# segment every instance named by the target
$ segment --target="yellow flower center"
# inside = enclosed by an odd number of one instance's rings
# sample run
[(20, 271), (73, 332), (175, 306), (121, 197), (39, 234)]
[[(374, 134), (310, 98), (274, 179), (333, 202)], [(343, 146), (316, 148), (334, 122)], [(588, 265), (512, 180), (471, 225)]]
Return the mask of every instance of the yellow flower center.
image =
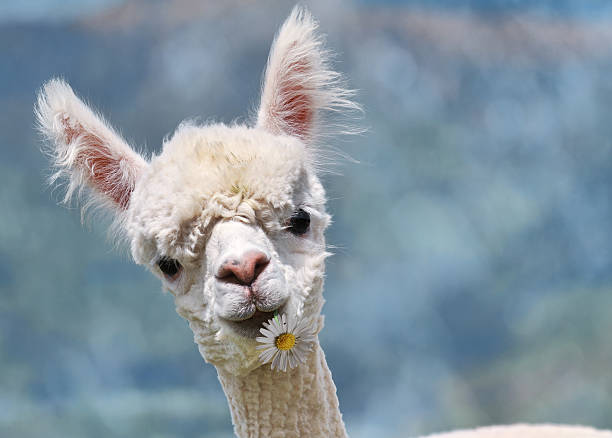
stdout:
[(275, 339), (275, 344), (278, 349), (284, 351), (291, 350), (295, 346), (296, 340), (295, 336), (290, 333), (284, 333), (280, 335)]

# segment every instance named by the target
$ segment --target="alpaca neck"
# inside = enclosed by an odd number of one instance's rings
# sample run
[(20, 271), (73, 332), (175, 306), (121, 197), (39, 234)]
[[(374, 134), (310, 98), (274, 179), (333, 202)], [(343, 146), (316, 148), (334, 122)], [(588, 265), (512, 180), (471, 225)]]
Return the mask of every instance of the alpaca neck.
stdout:
[(317, 343), (306, 363), (286, 372), (272, 371), (268, 365), (260, 367), (243, 377), (238, 377), (218, 369), (218, 374), (229, 403), (236, 435), (241, 438), (292, 438), (305, 437), (346, 438), (347, 434), (342, 420), (335, 388), (323, 351)]

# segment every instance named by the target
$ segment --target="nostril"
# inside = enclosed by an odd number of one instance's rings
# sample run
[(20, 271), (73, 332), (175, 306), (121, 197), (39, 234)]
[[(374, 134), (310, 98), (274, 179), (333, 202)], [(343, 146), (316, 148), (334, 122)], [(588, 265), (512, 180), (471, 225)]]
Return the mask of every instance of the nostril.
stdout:
[(233, 269), (233, 261), (229, 261), (224, 263), (218, 271), (216, 275), (217, 279), (221, 280), (228, 283), (242, 284), (242, 281), (237, 277), (235, 273), (235, 269)]
[(269, 258), (263, 254), (262, 254), (264, 257), (258, 259), (255, 263), (254, 270), (253, 281), (263, 272), (269, 263)]
[(264, 271), (270, 260), (266, 254), (260, 251), (248, 251), (239, 258), (229, 258), (221, 264), (216, 276), (220, 280), (226, 282), (247, 285), (252, 284), (259, 275)]

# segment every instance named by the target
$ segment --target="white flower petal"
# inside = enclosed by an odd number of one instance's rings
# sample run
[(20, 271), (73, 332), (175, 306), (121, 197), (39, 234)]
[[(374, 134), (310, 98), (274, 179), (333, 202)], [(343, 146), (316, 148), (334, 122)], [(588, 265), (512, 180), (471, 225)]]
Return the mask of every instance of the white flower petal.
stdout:
[(287, 330), (290, 333), (297, 334), (296, 328), (299, 323), (299, 322), (296, 317), (288, 317), (287, 323), (288, 321)]
[(260, 355), (260, 359), (264, 364), (270, 362), (274, 357), (277, 353), (277, 351), (275, 350), (265, 350), (267, 351), (263, 351)]
[(256, 337), (256, 341), (262, 343), (274, 344), (274, 336), (265, 336), (261, 337)]
[(277, 321), (274, 317), (271, 321), (270, 331), (273, 333), (274, 337), (276, 337), (285, 332), (285, 330), (282, 325), (282, 323)]
[(302, 355), (304, 355), (310, 351), (310, 349), (308, 345), (304, 344), (297, 344), (294, 348), (293, 350), (295, 350), (296, 354), (304, 356)]
[(279, 351), (278, 356), (278, 360), (276, 364), (276, 369), (280, 371), (282, 371), (282, 367), (284, 355), (283, 356), (282, 351)]
[(299, 344), (309, 344), (311, 345), (315, 343), (316, 339), (314, 336), (307, 336), (309, 337), (304, 337), (296, 339), (296, 343)]
[(260, 333), (265, 337), (274, 337), (272, 330), (263, 328), (260, 328)]
[(281, 356), (280, 367), (283, 372), (286, 372), (287, 369), (288, 353), (287, 351), (281, 351)]
[(298, 346), (294, 348), (296, 356), (297, 356), (304, 361), (305, 361), (308, 354), (311, 350), (308, 346), (302, 345)]
[(295, 334), (298, 336), (310, 332), (310, 321), (306, 319), (303, 319), (297, 323), (295, 330)]
[(273, 359), (271, 363), (271, 369), (278, 369), (279, 367), (281, 356), (281, 354), (276, 354)]
[(291, 369), (295, 368), (299, 363), (300, 362), (295, 350), (291, 350), (289, 355), (288, 356), (289, 361), (289, 365)]

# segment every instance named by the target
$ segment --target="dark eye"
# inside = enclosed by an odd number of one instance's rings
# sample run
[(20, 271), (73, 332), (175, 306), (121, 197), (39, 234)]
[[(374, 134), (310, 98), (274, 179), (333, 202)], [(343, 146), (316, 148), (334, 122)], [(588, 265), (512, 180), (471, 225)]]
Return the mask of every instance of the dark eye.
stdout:
[(302, 209), (299, 209), (291, 216), (288, 222), (288, 229), (292, 234), (297, 235), (303, 235), (308, 231), (310, 223), (310, 216), (307, 212)]
[(167, 257), (161, 257), (157, 263), (158, 266), (163, 273), (169, 280), (173, 280), (177, 277), (180, 272), (182, 268), (181, 264), (177, 260)]

